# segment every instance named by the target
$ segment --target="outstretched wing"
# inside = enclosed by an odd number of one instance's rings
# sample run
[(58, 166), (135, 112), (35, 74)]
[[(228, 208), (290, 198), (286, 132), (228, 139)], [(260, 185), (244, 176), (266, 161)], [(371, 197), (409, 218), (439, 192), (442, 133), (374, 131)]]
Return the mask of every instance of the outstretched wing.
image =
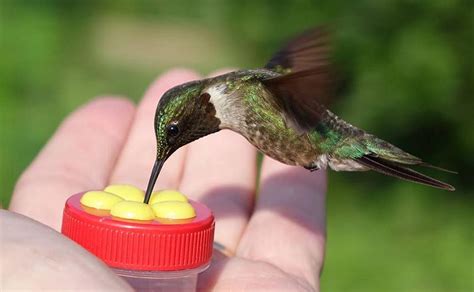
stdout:
[(306, 71), (306, 70), (329, 65), (329, 59), (328, 57), (330, 53), (329, 40), (329, 34), (326, 28), (322, 27), (318, 27), (309, 30), (298, 36), (292, 39), (283, 47), (279, 51), (275, 53), (265, 66), (265, 68), (278, 71), (282, 73)]
[(288, 125), (300, 132), (306, 132), (312, 129), (324, 118), (326, 111), (325, 105), (333, 97), (333, 74), (331, 73), (329, 56), (330, 52), (328, 37), (328, 32), (322, 26), (308, 31), (292, 40), (272, 57), (265, 67), (269, 69), (283, 74), (277, 77), (262, 80), (262, 82), (272, 94), (271, 98), (273, 102), (282, 113)]

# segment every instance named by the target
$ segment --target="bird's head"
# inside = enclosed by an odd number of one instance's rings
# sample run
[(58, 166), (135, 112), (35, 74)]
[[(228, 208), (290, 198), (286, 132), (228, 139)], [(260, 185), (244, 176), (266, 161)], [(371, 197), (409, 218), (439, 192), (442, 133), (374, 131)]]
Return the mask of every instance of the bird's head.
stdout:
[(164, 93), (156, 109), (154, 124), (157, 142), (157, 154), (156, 159), (147, 188), (145, 199), (146, 204), (150, 198), (155, 182), (164, 163), (177, 149), (191, 142), (209, 134), (219, 131), (220, 120), (216, 116), (216, 110), (211, 102), (209, 93), (203, 91), (205, 87), (204, 81), (193, 81), (175, 87)]

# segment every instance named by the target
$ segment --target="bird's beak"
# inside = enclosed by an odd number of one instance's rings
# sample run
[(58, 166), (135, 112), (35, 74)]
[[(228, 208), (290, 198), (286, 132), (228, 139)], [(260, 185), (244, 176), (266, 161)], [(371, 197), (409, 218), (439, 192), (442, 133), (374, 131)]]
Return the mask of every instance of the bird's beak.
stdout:
[(155, 184), (158, 176), (165, 161), (165, 159), (159, 160), (161, 159), (156, 159), (156, 160), (152, 169), (151, 175), (148, 184), (147, 189), (145, 195), (144, 203), (148, 204)]

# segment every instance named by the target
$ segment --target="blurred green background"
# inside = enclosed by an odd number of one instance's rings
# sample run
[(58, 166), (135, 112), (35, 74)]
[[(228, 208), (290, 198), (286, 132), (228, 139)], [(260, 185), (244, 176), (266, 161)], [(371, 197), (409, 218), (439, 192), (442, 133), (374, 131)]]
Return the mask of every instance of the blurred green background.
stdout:
[(204, 74), (221, 67), (260, 67), (286, 38), (320, 23), (330, 24), (334, 34), (335, 57), (338, 69), (346, 79), (343, 102), (336, 105), (335, 111), (345, 119), (435, 164), (459, 171), (458, 175), (428, 172), (455, 185), (458, 191), (452, 193), (433, 189), (370, 173), (331, 173), (328, 200), (328, 238), (326, 262), (322, 278), (322, 291), (474, 291), (474, 214), (473, 210), (474, 133), (471, 119), (474, 112), (473, 83), (474, 5), (470, 0), (394, 1), (361, 0), (357, 1), (118, 1), (3, 1), (0, 5), (0, 192), (2, 205), (7, 207), (16, 180), (46, 142), (63, 118), (81, 104), (100, 94), (121, 94), (138, 101), (149, 83), (163, 71), (177, 66), (194, 68)]

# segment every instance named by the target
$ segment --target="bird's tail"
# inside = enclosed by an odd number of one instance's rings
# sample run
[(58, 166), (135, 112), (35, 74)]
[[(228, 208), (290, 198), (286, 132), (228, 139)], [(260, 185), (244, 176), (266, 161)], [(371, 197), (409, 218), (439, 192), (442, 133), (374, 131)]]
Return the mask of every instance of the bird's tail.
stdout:
[[(410, 168), (406, 165), (388, 160), (369, 154), (356, 159), (357, 162), (371, 169), (381, 173), (399, 178), (418, 183), (423, 184), (437, 188), (453, 191), (456, 189), (453, 186), (420, 173)], [(430, 165), (421, 163), (420, 165), (428, 166)]]
[(387, 142), (372, 136), (369, 143), (364, 143), (368, 152), (368, 153), (354, 159), (356, 161), (360, 164), (372, 170), (402, 179), (446, 190), (452, 191), (456, 190), (453, 186), (418, 172), (410, 168), (410, 166), (424, 166), (452, 173), (454, 172), (439, 167), (433, 166), (424, 162), (419, 158), (403, 151)]
[(454, 187), (448, 184), (418, 172), (410, 168), (413, 166), (424, 166), (447, 172), (455, 173), (455, 172), (431, 165), (418, 158), (383, 140), (359, 130), (353, 130), (354, 134), (342, 142), (330, 156), (329, 164), (333, 170), (373, 170), (388, 175), (445, 190), (454, 191)]

